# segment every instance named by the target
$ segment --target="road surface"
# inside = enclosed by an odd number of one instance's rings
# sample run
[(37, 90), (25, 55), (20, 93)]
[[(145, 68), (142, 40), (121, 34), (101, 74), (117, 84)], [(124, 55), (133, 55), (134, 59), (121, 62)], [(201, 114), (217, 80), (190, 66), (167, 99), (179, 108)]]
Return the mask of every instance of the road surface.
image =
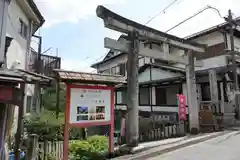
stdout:
[(234, 134), (236, 135), (218, 137), (198, 144), (186, 147), (167, 153), (153, 158), (149, 158), (146, 160), (240, 160), (240, 134)]

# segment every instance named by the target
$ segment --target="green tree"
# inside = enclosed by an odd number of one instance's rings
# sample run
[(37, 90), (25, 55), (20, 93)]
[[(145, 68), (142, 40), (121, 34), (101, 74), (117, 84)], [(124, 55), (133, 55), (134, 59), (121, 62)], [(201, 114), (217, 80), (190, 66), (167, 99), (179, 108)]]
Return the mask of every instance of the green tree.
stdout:
[[(42, 96), (43, 102), (43, 106), (46, 110), (53, 111), (57, 111), (56, 104), (57, 98), (57, 94), (56, 87), (54, 86), (50, 86), (52, 87), (45, 88), (44, 91), (43, 98)], [(66, 89), (65, 84), (60, 84), (59, 101), (59, 112), (63, 112), (65, 111), (66, 93)]]

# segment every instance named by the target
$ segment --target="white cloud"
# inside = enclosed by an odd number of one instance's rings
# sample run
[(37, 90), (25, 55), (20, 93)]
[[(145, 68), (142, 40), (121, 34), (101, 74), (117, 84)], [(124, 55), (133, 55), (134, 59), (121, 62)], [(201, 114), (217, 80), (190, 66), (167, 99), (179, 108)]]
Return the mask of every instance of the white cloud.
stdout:
[[(95, 16), (95, 11), (96, 7), (100, 4), (104, 5), (109, 4), (121, 4), (127, 0), (35, 0), (35, 1), (46, 19), (45, 27), (49, 27), (53, 25), (65, 22), (74, 23), (78, 23), (82, 19), (89, 18), (89, 16)], [(167, 10), (165, 14), (159, 16), (152, 21), (149, 26), (157, 29), (163, 31), (165, 31), (185, 19), (194, 14), (198, 11), (203, 8), (207, 5), (213, 6), (220, 10), (221, 14), (226, 17), (227, 13), (230, 8), (236, 17), (240, 15), (240, 11), (238, 8), (240, 5), (240, 0), (179, 0), (176, 4)], [(207, 28), (225, 21), (219, 17), (216, 11), (212, 10), (207, 10), (183, 24), (178, 27), (170, 32), (171, 34), (183, 37), (196, 32)], [(89, 67), (89, 63), (70, 59), (62, 59), (62, 68), (69, 70), (82, 71), (91, 72), (94, 70)], [(106, 35), (116, 39), (120, 34), (106, 29)], [(138, 19), (134, 19), (137, 21), (142, 21), (143, 18), (149, 17), (149, 13), (140, 12)], [(134, 14), (134, 5), (133, 9), (128, 11), (125, 16), (131, 17), (131, 14)], [(160, 5), (159, 8), (163, 8), (165, 7)], [(161, 4), (160, 0), (157, 5)]]
[(96, 14), (95, 13), (95, 12), (97, 5), (116, 4), (121, 4), (125, 1), (123, 0), (35, 0), (35, 2), (46, 19), (46, 24), (45, 22), (44, 27), (49, 27), (55, 24), (64, 22), (77, 23), (81, 19), (87, 18), (88, 16)]
[(96, 69), (91, 68), (89, 64), (90, 63), (85, 62), (82, 60), (65, 59), (64, 59), (62, 59), (61, 65), (61, 69), (72, 71), (87, 72), (93, 72), (94, 74), (95, 70)]

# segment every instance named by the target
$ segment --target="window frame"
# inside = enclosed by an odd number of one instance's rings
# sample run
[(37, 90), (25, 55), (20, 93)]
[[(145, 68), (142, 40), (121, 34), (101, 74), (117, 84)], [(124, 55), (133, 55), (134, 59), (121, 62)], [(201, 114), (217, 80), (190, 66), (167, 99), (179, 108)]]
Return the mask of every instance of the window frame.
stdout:
[[(111, 74), (118, 75), (120, 75), (120, 67), (121, 66), (117, 65), (111, 68)], [(118, 67), (118, 72), (117, 70)]]
[(21, 19), (19, 19), (20, 29), (19, 28), (19, 33), (23, 38), (27, 39), (28, 35), (28, 25)]
[[(167, 91), (166, 87), (156, 86), (155, 89), (156, 103), (157, 106), (167, 105)], [(160, 104), (159, 101), (161, 99), (157, 98), (158, 96), (158, 92), (159, 94), (158, 90), (160, 89), (165, 91), (163, 92), (164, 96), (164, 103), (161, 102)]]
[[(138, 94), (139, 98), (139, 106), (146, 106), (151, 105), (150, 102), (151, 102), (150, 97), (151, 99), (150, 94), (150, 87), (146, 86), (147, 87), (143, 86), (145, 87), (141, 86), (143, 87), (139, 87), (139, 96)], [(147, 97), (148, 99), (146, 104), (141, 102), (141, 89), (147, 89), (148, 93)]]
[(27, 95), (26, 106), (26, 113), (31, 113), (32, 109), (33, 96), (31, 96)]

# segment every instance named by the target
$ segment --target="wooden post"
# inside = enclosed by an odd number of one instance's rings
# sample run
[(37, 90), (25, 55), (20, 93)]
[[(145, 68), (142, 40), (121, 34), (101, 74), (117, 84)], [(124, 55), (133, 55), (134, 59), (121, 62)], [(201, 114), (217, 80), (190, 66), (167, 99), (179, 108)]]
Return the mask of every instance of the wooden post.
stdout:
[(222, 81), (220, 84), (221, 100), (221, 113), (225, 114), (224, 113), (224, 109), (225, 102), (224, 98), (225, 100), (224, 93), (224, 86)]
[(31, 134), (29, 137), (28, 143), (27, 154), (27, 160), (36, 160), (36, 158), (38, 154), (38, 135), (34, 134)]
[[(212, 68), (209, 72), (209, 77), (210, 87), (211, 101), (212, 105), (210, 106), (212, 106), (211, 110), (213, 114), (214, 115), (217, 113), (220, 113), (220, 110), (218, 98), (218, 91), (217, 78), (216, 71), (213, 69)], [(213, 116), (214, 117), (213, 121), (214, 119), (214, 126), (217, 127), (217, 121), (216, 116)]]
[(47, 157), (48, 153), (47, 155), (48, 149), (48, 141), (46, 140), (44, 140), (44, 146), (43, 153), (44, 151), (43, 156), (43, 160), (47, 160)]
[(191, 50), (189, 50), (187, 54), (188, 58), (188, 65), (186, 65), (186, 72), (187, 90), (188, 100), (189, 118), (189, 126), (190, 132), (194, 133), (198, 133), (199, 131), (199, 108), (197, 100), (196, 85), (195, 75), (194, 66), (194, 58), (193, 54)]
[(209, 82), (210, 86), (211, 102), (217, 107), (216, 110), (217, 111), (221, 112), (219, 110), (220, 108), (216, 106), (219, 106), (218, 93), (217, 77), (216, 72), (214, 69), (210, 69), (212, 70), (209, 70)]
[(138, 80), (138, 53), (139, 47), (138, 32), (134, 31), (130, 33), (130, 37), (132, 41), (131, 46), (131, 51), (128, 55), (127, 76), (127, 108), (127, 131), (127, 145), (133, 147), (138, 145), (139, 123), (138, 125), (139, 117), (139, 112), (138, 107), (139, 103), (138, 98), (139, 89)]
[(56, 116), (57, 120), (59, 117), (60, 108), (59, 104), (60, 98), (60, 83), (58, 79), (56, 82), (56, 109), (57, 107)]
[(17, 128), (17, 132), (15, 136), (15, 151), (14, 149), (15, 155), (15, 160), (19, 160), (20, 158), (20, 152), (19, 152), (21, 140), (23, 129), (24, 108), (24, 104), (25, 90), (25, 82), (24, 82), (20, 84), (21, 99), (21, 103), (19, 107), (18, 119)]
[(6, 104), (2, 103), (0, 103), (0, 130), (1, 128), (0, 135), (0, 158), (3, 159), (4, 159), (6, 155), (5, 154), (5, 132), (7, 128), (6, 126), (7, 122), (7, 108)]

